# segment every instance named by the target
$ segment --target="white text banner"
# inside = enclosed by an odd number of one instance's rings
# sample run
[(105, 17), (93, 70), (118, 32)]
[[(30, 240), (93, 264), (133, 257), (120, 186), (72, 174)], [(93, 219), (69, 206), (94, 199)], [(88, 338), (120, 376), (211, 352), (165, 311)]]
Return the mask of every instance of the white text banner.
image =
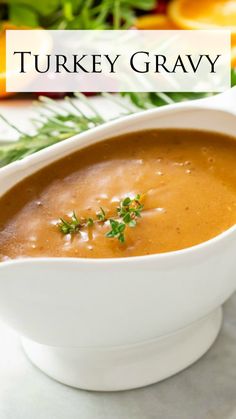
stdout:
[(129, 91), (138, 92), (219, 92), (230, 88), (230, 32), (222, 30), (189, 31), (185, 30), (151, 30), (147, 31), (131, 30), (118, 31), (82, 30), (7, 30), (6, 73), (6, 87), (9, 92), (125, 92)]

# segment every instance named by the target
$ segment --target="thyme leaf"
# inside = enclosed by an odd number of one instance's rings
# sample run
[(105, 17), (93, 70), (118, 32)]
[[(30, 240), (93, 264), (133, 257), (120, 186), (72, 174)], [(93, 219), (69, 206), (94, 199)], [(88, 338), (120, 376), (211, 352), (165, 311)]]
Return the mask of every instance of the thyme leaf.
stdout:
[(58, 227), (61, 232), (66, 235), (69, 234), (74, 234), (78, 232), (81, 229), (82, 225), (79, 220), (75, 213), (75, 211), (73, 211), (72, 215), (68, 221), (66, 219), (62, 218), (60, 218), (60, 222), (58, 223)]
[(107, 220), (105, 211), (104, 210), (101, 206), (100, 208), (100, 211), (96, 213), (97, 219), (102, 222), (105, 222)]
[(124, 231), (126, 227), (126, 224), (123, 222), (112, 219), (109, 220), (111, 228), (111, 229), (106, 235), (107, 238), (116, 238), (122, 243), (126, 242), (125, 241), (125, 238)]

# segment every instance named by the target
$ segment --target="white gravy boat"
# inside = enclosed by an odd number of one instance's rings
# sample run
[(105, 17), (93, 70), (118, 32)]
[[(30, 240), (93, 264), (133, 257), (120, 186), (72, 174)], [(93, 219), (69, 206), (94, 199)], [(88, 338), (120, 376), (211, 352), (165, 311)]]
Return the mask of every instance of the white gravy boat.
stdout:
[[(89, 259), (45, 258), (8, 261), (0, 264), (0, 317), (21, 335), (24, 348), (32, 362), (53, 378), (72, 386), (94, 390), (121, 390), (143, 386), (163, 379), (181, 370), (199, 358), (211, 346), (219, 331), (222, 317), (221, 306), (236, 289), (236, 225), (218, 236), (197, 246), (178, 251), (148, 256), (116, 259)], [(206, 99), (188, 103), (178, 104), (143, 112), (111, 122), (51, 147), (10, 165), (0, 170), (0, 196), (22, 179), (58, 159), (95, 142), (132, 131), (154, 128), (192, 128), (212, 131), (236, 136), (236, 89), (231, 89), (226, 93)]]

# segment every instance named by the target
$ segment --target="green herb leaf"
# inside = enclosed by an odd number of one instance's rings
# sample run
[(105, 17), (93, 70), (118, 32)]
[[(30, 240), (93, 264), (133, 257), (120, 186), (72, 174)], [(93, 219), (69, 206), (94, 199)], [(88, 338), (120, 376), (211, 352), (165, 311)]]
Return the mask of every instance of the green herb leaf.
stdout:
[(87, 221), (87, 226), (93, 226), (94, 224), (94, 220), (92, 218), (88, 218)]
[(111, 228), (111, 229), (106, 235), (107, 238), (116, 238), (122, 243), (124, 243), (125, 242), (124, 231), (126, 227), (126, 224), (123, 222), (112, 219), (109, 220)]
[(18, 19), (16, 11), (12, 11), (16, 8), (24, 10), (29, 9), (34, 13), (35, 19), (27, 18), (28, 24), (35, 26), (36, 20), (38, 21), (41, 27), (52, 29), (124, 29), (132, 26), (136, 18), (137, 11), (141, 10), (145, 11), (152, 10), (155, 6), (157, 0), (67, 0), (42, 0), (38, 1), (26, 0), (10, 0), (5, 1), (8, 14), (7, 18), (15, 24), (17, 19), (18, 24), (23, 25), (26, 20), (23, 12), (21, 12)]
[(140, 201), (140, 195), (137, 195), (134, 199), (128, 198), (130, 197), (123, 199), (125, 200), (121, 201), (120, 205), (117, 209), (118, 214), (123, 220), (126, 224), (130, 223), (130, 221), (135, 219), (136, 218), (141, 216), (141, 211), (143, 210), (143, 206)]
[(39, 20), (36, 11), (26, 5), (22, 4), (11, 4), (9, 7), (9, 18), (12, 23), (17, 26), (24, 26), (35, 27), (39, 26)]
[(103, 208), (101, 207), (100, 206), (100, 211), (96, 213), (97, 218), (99, 221), (104, 222), (107, 220), (105, 212)]
[(81, 224), (74, 211), (72, 215), (68, 221), (63, 218), (61, 218), (59, 224), (58, 222), (58, 227), (61, 232), (66, 235), (67, 234), (74, 234), (78, 232), (81, 228)]
[(55, 12), (58, 8), (60, 4), (61, 0), (42, 0), (38, 1), (26, 0), (8, 0), (7, 3), (11, 6), (17, 6), (22, 7), (26, 6), (32, 9), (40, 15), (42, 16), (46, 16), (50, 14)]
[(30, 135), (23, 133), (15, 126), (0, 115), (0, 118), (13, 129), (18, 132), (19, 136), (17, 141), (6, 144), (7, 143), (0, 144), (0, 168), (10, 163), (23, 158), (38, 151), (68, 138), (74, 135), (99, 125), (105, 121), (102, 118), (91, 106), (88, 100), (81, 94), (79, 96), (80, 101), (87, 106), (89, 112), (93, 112), (89, 117), (83, 113), (75, 103), (68, 97), (68, 105), (66, 108), (67, 100), (61, 105), (57, 104), (57, 102), (51, 99), (44, 97), (40, 98), (38, 104), (42, 105), (38, 111), (38, 117), (32, 120), (35, 126), (35, 133)]

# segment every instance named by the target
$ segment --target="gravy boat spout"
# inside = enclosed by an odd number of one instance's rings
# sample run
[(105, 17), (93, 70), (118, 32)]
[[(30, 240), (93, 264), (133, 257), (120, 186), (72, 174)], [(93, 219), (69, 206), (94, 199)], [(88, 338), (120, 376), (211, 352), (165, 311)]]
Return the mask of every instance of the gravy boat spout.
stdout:
[[(161, 380), (183, 369), (199, 358), (215, 340), (221, 325), (221, 306), (236, 288), (236, 226), (233, 227), (216, 237), (199, 245), (178, 251), (147, 256), (115, 259), (42, 258), (7, 261), (0, 264), (0, 317), (21, 335), (24, 348), (31, 361), (53, 378), (72, 386), (94, 390), (123, 390), (147, 385)], [(142, 112), (108, 123), (48, 148), (0, 170), (0, 196), (6, 192), (19, 181), (51, 163), (84, 147), (114, 136), (145, 129), (172, 128), (201, 129), (235, 136), (236, 128), (236, 90), (232, 89), (224, 94), (193, 102), (177, 104)]]

